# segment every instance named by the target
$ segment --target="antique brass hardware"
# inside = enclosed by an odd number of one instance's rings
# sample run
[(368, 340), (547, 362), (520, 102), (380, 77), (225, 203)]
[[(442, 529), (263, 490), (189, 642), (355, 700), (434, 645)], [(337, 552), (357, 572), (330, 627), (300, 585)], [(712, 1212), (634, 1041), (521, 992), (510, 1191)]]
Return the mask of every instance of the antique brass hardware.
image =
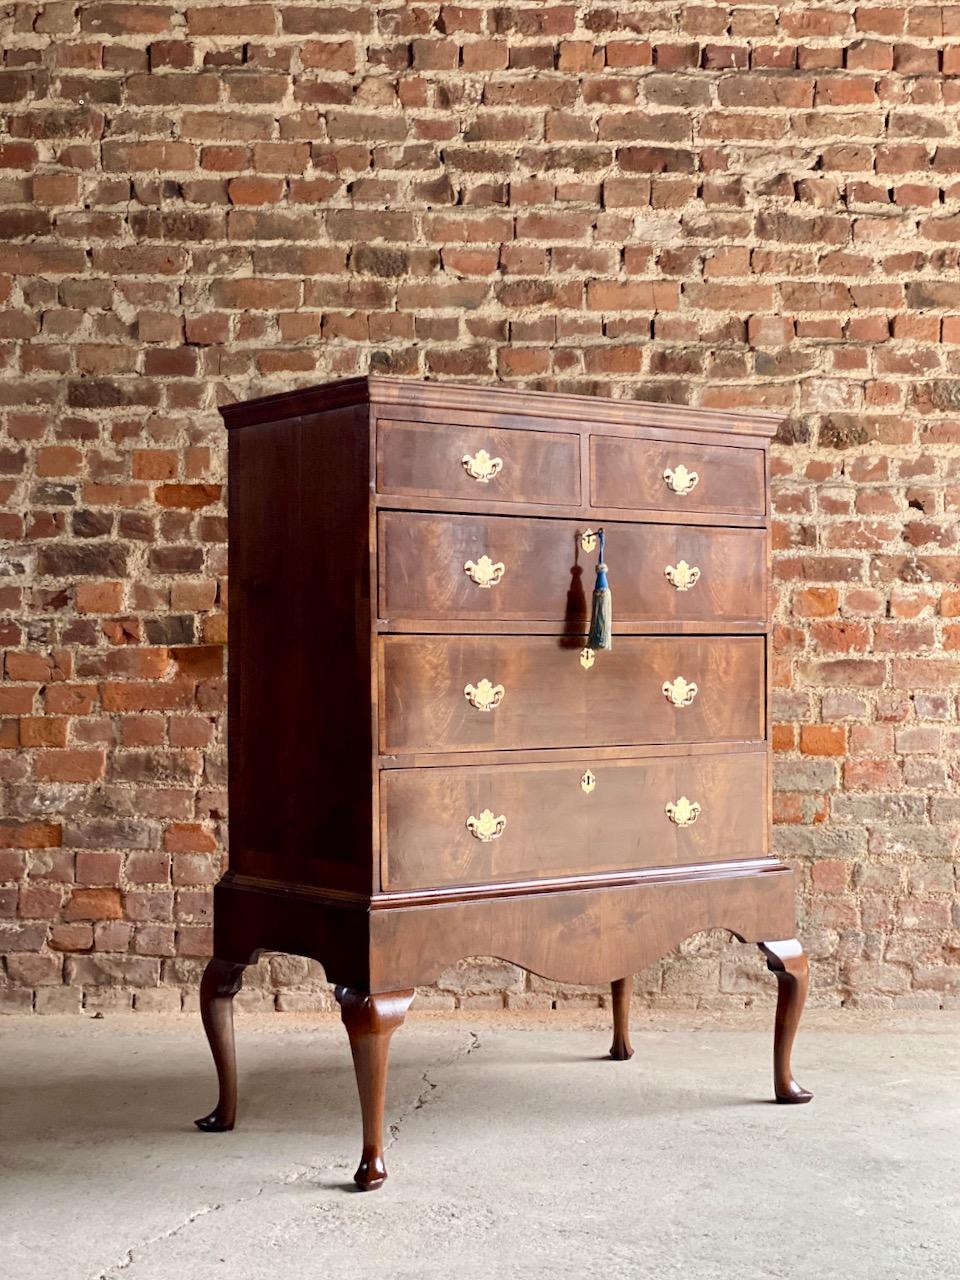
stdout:
[(593, 531), (587, 528), (580, 538), (581, 548), (586, 552), (591, 552), (595, 550), (597, 545), (598, 539), (597, 534)]
[(503, 463), (502, 459), (498, 457), (492, 458), (485, 449), (480, 449), (472, 456), (466, 453), (462, 458), (462, 464), (467, 473), (471, 478), (480, 483), (487, 483), (498, 475), (502, 469)]
[(597, 780), (595, 775), (589, 768), (581, 775), (580, 782), (580, 786), (584, 793), (589, 795), (595, 789)]
[(506, 825), (505, 815), (495, 817), (490, 809), (483, 809), (479, 817), (472, 815), (468, 817), (465, 825), (472, 835), (482, 842), (487, 843), (501, 836)]
[(663, 477), (669, 488), (674, 492), (682, 496), (689, 494), (696, 486), (700, 478), (697, 472), (688, 470), (683, 464), (678, 464), (676, 468), (668, 468), (664, 470)]
[(685, 796), (681, 796), (675, 803), (666, 803), (665, 811), (670, 821), (681, 827), (687, 827), (696, 822), (701, 812), (701, 806), (699, 802), (691, 801)]
[(685, 592), (692, 588), (699, 581), (701, 574), (700, 568), (696, 566), (691, 566), (684, 560), (679, 560), (676, 566), (668, 565), (665, 569), (665, 574), (670, 582), (678, 591)]
[(584, 669), (590, 669), (594, 663), (595, 658), (595, 654), (593, 649), (589, 647), (584, 647), (580, 652), (579, 656), (580, 664)]
[(464, 695), (469, 703), (475, 708), (484, 712), (488, 712), (497, 707), (501, 702), (505, 692), (504, 686), (500, 684), (494, 686), (488, 678), (482, 678), (476, 685), (468, 684), (464, 687)]
[(687, 681), (684, 677), (678, 676), (672, 681), (665, 681), (662, 686), (662, 691), (665, 697), (676, 707), (682, 707), (689, 706), (698, 694), (698, 687), (696, 683)]
[(482, 555), (476, 562), (469, 560), (464, 563), (464, 570), (475, 584), (484, 589), (488, 589), (500, 582), (505, 570), (504, 562), (493, 563), (488, 555)]

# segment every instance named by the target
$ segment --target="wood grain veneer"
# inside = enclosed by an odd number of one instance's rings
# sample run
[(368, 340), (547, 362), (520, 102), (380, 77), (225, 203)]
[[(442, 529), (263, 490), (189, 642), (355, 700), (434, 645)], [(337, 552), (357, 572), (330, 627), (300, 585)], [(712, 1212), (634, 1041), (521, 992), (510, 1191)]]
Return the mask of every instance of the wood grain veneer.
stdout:
[[(467, 624), (489, 621), (551, 621), (583, 633), (587, 632), (596, 556), (583, 551), (580, 537), (593, 526), (589, 522), (480, 515), (441, 515), (383, 510), (379, 516), (379, 614), (385, 620), (423, 619)], [(681, 525), (612, 523), (604, 520), (610, 562), (615, 566), (616, 618), (619, 628), (666, 622), (709, 624), (716, 622), (762, 623), (766, 616), (765, 536), (761, 530), (692, 528)], [(465, 570), (465, 564), (484, 555), (504, 567), (499, 581), (491, 588), (478, 587)], [(700, 571), (695, 586), (682, 591), (672, 586), (666, 571), (683, 560)]]
[[(662, 444), (658, 442), (613, 436), (594, 436), (591, 441), (591, 500), (596, 506), (642, 510), (647, 508), (666, 511), (680, 518), (689, 512), (761, 514), (765, 511), (765, 456), (762, 449), (685, 443)], [(689, 493), (677, 493), (664, 483), (664, 473), (681, 465), (698, 478)]]
[(479, 485), (464, 466), (464, 458), (472, 459), (483, 450), (492, 461), (495, 473), (481, 481), (484, 499), (492, 503), (513, 502), (549, 505), (577, 504), (580, 500), (580, 438), (578, 433), (539, 432), (437, 423), (379, 421), (377, 433), (377, 490), (382, 493), (475, 500)]
[[(588, 756), (567, 763), (399, 769), (386, 774), (381, 788), (383, 887), (392, 891), (437, 886), (510, 881), (647, 867), (677, 866), (764, 856), (768, 851), (765, 816), (766, 752), (652, 759), (616, 759), (599, 763)], [(466, 830), (465, 819), (486, 809), (507, 819), (502, 837), (481, 844)], [(697, 822), (680, 828), (668, 817), (667, 806), (683, 795), (702, 806)], [(584, 775), (593, 789), (584, 792)]]
[[(380, 638), (381, 708), (381, 750), (386, 753), (495, 750), (763, 739), (765, 728), (765, 679), (764, 646), (760, 637), (621, 637), (611, 652), (598, 656), (587, 671), (581, 666), (580, 649), (554, 637), (454, 637), (394, 636)], [(501, 701), (493, 710), (476, 710), (463, 691), (485, 678), (503, 690)], [(689, 705), (675, 706), (663, 692), (663, 685), (679, 677), (698, 687)]]

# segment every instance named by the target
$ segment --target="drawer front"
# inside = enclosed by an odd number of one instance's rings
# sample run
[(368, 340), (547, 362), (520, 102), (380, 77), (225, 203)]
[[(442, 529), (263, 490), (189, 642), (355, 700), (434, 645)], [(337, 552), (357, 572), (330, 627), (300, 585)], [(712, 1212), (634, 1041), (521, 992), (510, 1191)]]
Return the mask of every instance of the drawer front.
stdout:
[[(500, 620), (565, 622), (571, 630), (587, 631), (597, 554), (581, 549), (584, 521), (511, 517), (381, 512), (379, 518), (379, 610), (381, 618), (473, 621)], [(656, 524), (604, 523), (615, 623), (689, 622), (706, 623), (722, 621), (762, 624), (766, 616), (766, 560), (764, 531)]]
[(760, 637), (617, 637), (611, 651), (592, 655), (592, 665), (586, 667), (578, 643), (559, 637), (505, 636), (387, 636), (381, 638), (381, 751), (388, 754), (759, 740), (764, 737), (765, 695), (765, 642)]
[(381, 775), (381, 819), (384, 889), (405, 890), (721, 861), (766, 855), (766, 756), (762, 752), (647, 760), (590, 760), (561, 764), (384, 770)]
[(380, 420), (377, 427), (377, 489), (384, 494), (468, 499), (483, 502), (518, 502), (549, 505), (580, 505), (580, 447), (578, 434)]
[(591, 499), (594, 506), (682, 513), (738, 514), (760, 516), (766, 512), (764, 450), (696, 444), (666, 444), (658, 440), (594, 435), (591, 439)]

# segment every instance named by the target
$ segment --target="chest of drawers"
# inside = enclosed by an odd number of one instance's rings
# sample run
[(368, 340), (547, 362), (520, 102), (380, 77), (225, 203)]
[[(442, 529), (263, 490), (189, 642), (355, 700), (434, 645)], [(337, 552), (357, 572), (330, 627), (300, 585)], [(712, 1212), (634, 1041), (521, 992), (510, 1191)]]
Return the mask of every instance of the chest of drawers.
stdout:
[[(236, 1091), (231, 1005), (246, 966), (265, 950), (315, 957), (336, 986), (356, 1068), (364, 1124), (359, 1186), (377, 1187), (384, 1179), (381, 1132), (388, 1045), (415, 992), (462, 957), (492, 954), (559, 982), (612, 983), (613, 1058), (627, 1059), (631, 976), (698, 930), (721, 929), (761, 946), (779, 983), (774, 1054), (775, 1095), (783, 1103), (810, 1099), (790, 1075), (790, 1050), (806, 993), (807, 965), (795, 935), (794, 878), (770, 852), (768, 447), (777, 419), (668, 406), (370, 377), (256, 400), (222, 409), (229, 432), (229, 610), (230, 861), (215, 894), (214, 952), (201, 985), (201, 1010), (219, 1074), (219, 1104), (198, 1126), (219, 1132), (235, 1123)], [(598, 653), (586, 646), (598, 529), (603, 527), (614, 603), (613, 648)]]

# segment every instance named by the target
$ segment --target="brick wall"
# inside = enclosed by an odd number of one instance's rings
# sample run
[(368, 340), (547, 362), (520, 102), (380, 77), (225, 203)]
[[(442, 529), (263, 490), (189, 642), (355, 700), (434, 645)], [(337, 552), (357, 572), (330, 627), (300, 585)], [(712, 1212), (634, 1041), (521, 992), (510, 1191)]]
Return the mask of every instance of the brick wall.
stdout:
[[(209, 945), (209, 888), (220, 872), (224, 834), (224, 475), (217, 402), (369, 370), (789, 413), (776, 453), (778, 846), (800, 871), (803, 931), (814, 960), (816, 999), (830, 1003), (939, 1006), (960, 992), (960, 906), (956, 894), (960, 576), (960, 4), (563, 4), (169, 3), (15, 3), (4, 7), (0, 167), (0, 530), (2, 534), (0, 736), (4, 818), (0, 824), (0, 1005), (9, 1009), (174, 1008), (191, 995)], [(759, 961), (710, 936), (643, 976), (642, 991), (665, 1004), (743, 1005), (759, 990)], [(479, 961), (446, 976), (434, 1002), (536, 1005), (596, 995), (527, 980), (511, 967)], [(247, 1001), (296, 1009), (328, 998), (312, 966), (280, 957), (253, 974)]]

